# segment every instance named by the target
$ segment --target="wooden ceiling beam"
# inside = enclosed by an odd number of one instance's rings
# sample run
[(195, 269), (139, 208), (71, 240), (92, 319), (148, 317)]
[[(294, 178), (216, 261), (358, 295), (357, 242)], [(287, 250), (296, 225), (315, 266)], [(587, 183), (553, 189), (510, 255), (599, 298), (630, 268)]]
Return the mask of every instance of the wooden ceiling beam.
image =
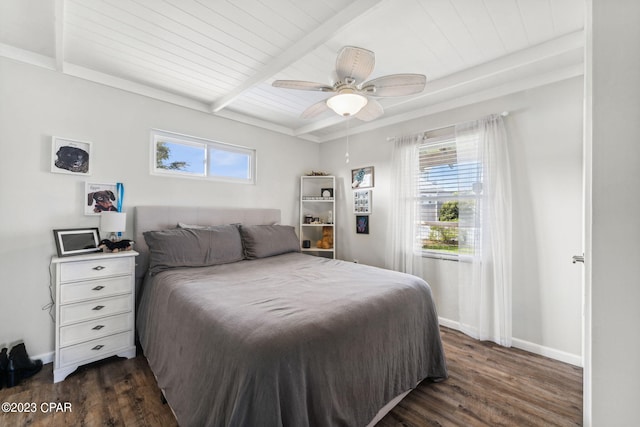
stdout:
[(65, 0), (55, 0), (54, 7), (54, 26), (55, 48), (55, 58), (56, 70), (60, 72), (64, 72), (64, 22)]
[(257, 72), (227, 94), (211, 105), (211, 112), (216, 113), (223, 109), (248, 90), (257, 85), (262, 83), (315, 49), (332, 37), (340, 30), (354, 20), (375, 8), (382, 0), (357, 0), (325, 22), (265, 65)]

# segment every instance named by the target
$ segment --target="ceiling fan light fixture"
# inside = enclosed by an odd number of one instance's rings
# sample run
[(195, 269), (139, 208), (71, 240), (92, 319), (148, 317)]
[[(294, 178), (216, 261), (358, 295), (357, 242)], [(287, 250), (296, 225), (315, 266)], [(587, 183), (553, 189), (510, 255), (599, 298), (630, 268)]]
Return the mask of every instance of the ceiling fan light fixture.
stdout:
[(335, 68), (336, 81), (330, 86), (325, 84), (296, 80), (276, 80), (271, 84), (275, 87), (310, 91), (314, 90), (336, 93), (331, 98), (315, 103), (302, 112), (300, 118), (307, 119), (315, 117), (325, 112), (327, 108), (344, 117), (356, 116), (359, 120), (370, 121), (380, 117), (384, 112), (383, 106), (374, 98), (397, 97), (418, 94), (424, 90), (426, 82), (426, 76), (422, 74), (413, 74), (409, 73), (385, 75), (367, 81), (373, 70), (375, 63), (375, 53), (369, 50), (352, 46), (346, 46), (339, 50)]
[(357, 114), (368, 103), (368, 99), (364, 96), (350, 91), (342, 92), (326, 100), (326, 103), (328, 107), (341, 116), (351, 116)]

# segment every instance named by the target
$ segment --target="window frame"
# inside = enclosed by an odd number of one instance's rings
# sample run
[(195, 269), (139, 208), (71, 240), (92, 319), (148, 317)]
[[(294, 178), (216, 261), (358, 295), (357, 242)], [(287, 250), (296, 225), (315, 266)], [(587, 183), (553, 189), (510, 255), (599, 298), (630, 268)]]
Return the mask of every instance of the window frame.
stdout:
[[(158, 129), (152, 129), (150, 135), (150, 170), (151, 175), (159, 176), (195, 179), (201, 179), (213, 181), (256, 185), (257, 179), (257, 149), (231, 144), (199, 137), (191, 136)], [(165, 169), (157, 167), (157, 145), (162, 142), (166, 142), (188, 146), (197, 147), (202, 147), (203, 153), (204, 172), (202, 173)], [(248, 173), (250, 178), (240, 178), (229, 176), (212, 175), (210, 169), (211, 149), (222, 151), (235, 154), (245, 154), (249, 157)]]
[[(446, 143), (450, 141), (455, 144), (455, 127), (446, 127), (435, 131), (425, 132), (424, 137), (418, 148), (418, 152), (426, 146), (432, 146)], [(453, 253), (448, 251), (435, 249), (425, 249), (422, 242), (423, 236), (421, 233), (416, 236), (419, 240), (417, 246), (420, 255), (424, 258), (429, 258), (456, 261), (460, 261), (460, 252)], [(425, 199), (434, 201), (437, 204), (452, 200), (458, 201), (461, 199), (471, 198), (468, 196), (463, 196), (457, 195), (455, 193), (450, 195), (436, 196)], [(418, 185), (418, 197), (421, 201), (424, 200), (422, 190), (419, 182)], [(423, 220), (422, 215), (422, 209), (419, 207), (419, 227), (422, 227)], [(432, 222), (442, 222), (440, 221), (429, 221)], [(418, 173), (422, 173), (420, 170)]]

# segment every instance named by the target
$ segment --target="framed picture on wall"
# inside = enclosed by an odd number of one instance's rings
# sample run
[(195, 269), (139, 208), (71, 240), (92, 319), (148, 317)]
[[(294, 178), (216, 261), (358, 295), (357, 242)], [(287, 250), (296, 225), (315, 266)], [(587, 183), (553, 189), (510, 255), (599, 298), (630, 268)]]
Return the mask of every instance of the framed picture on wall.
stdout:
[(352, 176), (352, 188), (357, 189), (374, 187), (374, 167), (372, 166), (355, 169), (351, 170)]
[(353, 190), (354, 198), (354, 214), (368, 214), (372, 213), (372, 190)]
[(117, 212), (118, 200), (117, 183), (95, 183), (85, 182), (84, 210), (84, 215), (100, 215), (101, 212), (106, 211), (112, 211)]
[(78, 175), (91, 175), (92, 172), (91, 163), (92, 158), (91, 153), (91, 142), (67, 139), (54, 136), (52, 139), (51, 164), (51, 172)]
[(356, 218), (356, 233), (359, 234), (369, 234), (369, 216), (365, 215), (357, 215)]

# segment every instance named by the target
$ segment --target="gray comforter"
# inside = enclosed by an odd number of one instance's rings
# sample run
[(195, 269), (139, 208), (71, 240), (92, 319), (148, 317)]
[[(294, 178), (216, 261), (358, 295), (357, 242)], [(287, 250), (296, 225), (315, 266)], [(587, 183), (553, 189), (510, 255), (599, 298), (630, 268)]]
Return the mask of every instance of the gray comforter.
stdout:
[(365, 426), (392, 397), (413, 387), (424, 378), (443, 379), (447, 374), (436, 314), (429, 286), (422, 280), (413, 276), (382, 269), (295, 253), (211, 267), (173, 269), (146, 279), (138, 314), (137, 327), (144, 352), (181, 426)]

